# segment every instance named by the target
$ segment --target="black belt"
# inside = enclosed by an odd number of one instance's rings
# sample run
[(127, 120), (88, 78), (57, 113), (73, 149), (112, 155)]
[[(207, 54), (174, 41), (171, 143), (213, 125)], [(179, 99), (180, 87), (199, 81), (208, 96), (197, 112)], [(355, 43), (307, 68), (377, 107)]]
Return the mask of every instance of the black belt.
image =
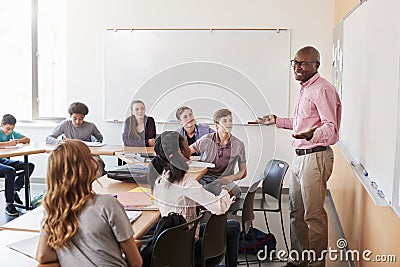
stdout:
[(307, 149), (295, 149), (295, 153), (299, 156), (300, 156), (316, 152), (324, 151), (328, 149), (329, 146), (318, 146), (313, 148)]

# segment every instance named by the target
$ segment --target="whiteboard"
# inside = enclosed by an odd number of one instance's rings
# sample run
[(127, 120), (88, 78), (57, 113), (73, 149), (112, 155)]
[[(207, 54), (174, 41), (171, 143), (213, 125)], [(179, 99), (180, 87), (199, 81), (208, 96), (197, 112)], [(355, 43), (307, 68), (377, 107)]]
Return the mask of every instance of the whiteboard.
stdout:
[(129, 103), (134, 99), (142, 99), (145, 103), (148, 114), (160, 122), (175, 120), (175, 112), (178, 107), (185, 105), (192, 107), (196, 116), (196, 120), (211, 121), (212, 115), (216, 110), (225, 107), (234, 111), (234, 123), (246, 123), (260, 115), (270, 113), (288, 115), (289, 106), (290, 48), (290, 30), (225, 30), (221, 29), (213, 30), (145, 30), (106, 30), (105, 87), (105, 120), (110, 121), (121, 121), (128, 116)]
[(360, 6), (344, 21), (343, 52), (343, 65), (342, 98), (343, 110), (341, 132), (341, 139), (349, 150), (356, 163), (361, 163), (366, 171), (371, 182), (375, 182), (378, 190), (382, 191), (386, 202), (392, 205), (393, 195), (393, 186), (395, 179), (395, 167), (400, 158), (396, 160), (396, 147), (400, 145), (396, 140), (397, 134), (399, 130), (397, 125), (399, 101), (398, 92), (399, 88), (400, 20), (397, 13), (400, 8), (400, 1), (396, 0), (381, 1), (377, 0), (369, 0)]

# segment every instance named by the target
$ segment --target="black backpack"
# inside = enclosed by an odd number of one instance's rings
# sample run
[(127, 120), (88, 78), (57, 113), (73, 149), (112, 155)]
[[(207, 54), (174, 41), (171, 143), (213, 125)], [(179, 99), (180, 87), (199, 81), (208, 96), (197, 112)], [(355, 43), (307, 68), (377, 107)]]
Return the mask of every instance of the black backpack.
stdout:
[(151, 240), (145, 248), (141, 250), (140, 254), (141, 254), (143, 261), (143, 267), (150, 267), (152, 254), (156, 241), (159, 235), (164, 231), (170, 228), (186, 223), (186, 221), (184, 217), (180, 214), (173, 212), (172, 212), (167, 215), (163, 217), (159, 220)]

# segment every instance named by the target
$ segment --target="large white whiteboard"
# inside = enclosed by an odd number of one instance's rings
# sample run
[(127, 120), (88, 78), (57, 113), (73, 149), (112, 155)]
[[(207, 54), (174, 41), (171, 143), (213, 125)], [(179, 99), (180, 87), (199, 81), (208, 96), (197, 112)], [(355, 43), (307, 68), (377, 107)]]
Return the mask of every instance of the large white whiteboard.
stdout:
[(179, 106), (187, 105), (193, 108), (197, 118), (202, 118), (206, 121), (210, 119), (214, 111), (222, 107), (227, 107), (234, 111), (234, 123), (246, 123), (250, 120), (254, 120), (257, 115), (273, 113), (287, 115), (289, 110), (290, 30), (213, 30), (110, 30), (106, 31), (105, 106), (105, 120), (110, 121), (121, 121), (127, 116), (128, 106), (132, 99), (140, 99), (145, 102), (148, 113), (158, 121), (167, 121), (175, 119), (175, 111)]
[(400, 1), (396, 0), (381, 1), (377, 0), (368, 0), (361, 5), (344, 21), (343, 76), (343, 86), (342, 95), (343, 111), (341, 133), (341, 139), (357, 162), (363, 164), (368, 173), (369, 179), (377, 184), (378, 189), (384, 193), (386, 201), (392, 205), (393, 193), (398, 194), (393, 188), (396, 164), (400, 168), (400, 158), (396, 158), (396, 147), (400, 145), (396, 140), (399, 129), (397, 124), (399, 103), (399, 66), (400, 44), (400, 20), (397, 13), (400, 8)]

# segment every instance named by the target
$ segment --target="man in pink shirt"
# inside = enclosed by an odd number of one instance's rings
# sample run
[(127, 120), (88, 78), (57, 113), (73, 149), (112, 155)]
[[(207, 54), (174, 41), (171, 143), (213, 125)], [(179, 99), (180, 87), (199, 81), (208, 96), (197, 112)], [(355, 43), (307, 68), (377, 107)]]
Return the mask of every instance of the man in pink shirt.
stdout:
[[(324, 203), (326, 194), (327, 182), (332, 172), (334, 156), (330, 146), (338, 142), (341, 116), (341, 104), (340, 99), (333, 85), (319, 75), (320, 57), (318, 50), (313, 47), (307, 46), (299, 50), (291, 62), (296, 80), (300, 81), (301, 89), (295, 105), (293, 118), (281, 118), (274, 115), (269, 115), (259, 118), (259, 122), (267, 125), (274, 124), (279, 128), (294, 130), (292, 144), (295, 148), (296, 155), (292, 163), (289, 192), (290, 227), (291, 237), (291, 249), (297, 251), (300, 256), (298, 259), (291, 259), (286, 266), (325, 266), (325, 255), (323, 251), (327, 249), (328, 237), (328, 228), (327, 215), (324, 207)], [(302, 258), (304, 250), (314, 250), (317, 257)], [(310, 254), (304, 253), (305, 257)]]

